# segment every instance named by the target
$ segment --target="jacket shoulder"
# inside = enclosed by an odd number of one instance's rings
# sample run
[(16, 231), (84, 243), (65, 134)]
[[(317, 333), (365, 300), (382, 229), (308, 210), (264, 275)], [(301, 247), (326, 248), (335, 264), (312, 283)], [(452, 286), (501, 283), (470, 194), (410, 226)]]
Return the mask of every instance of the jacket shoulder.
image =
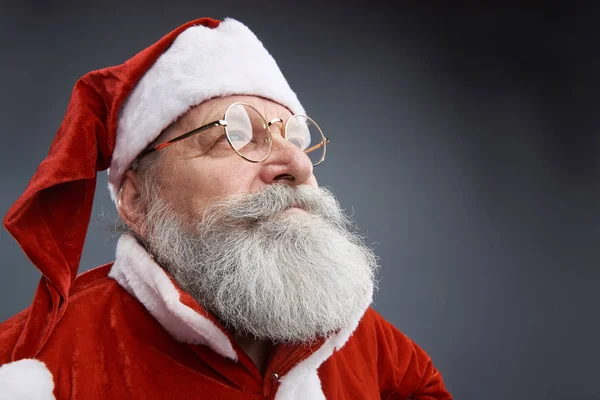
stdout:
[[(447, 392), (440, 373), (433, 365), (430, 356), (416, 343), (408, 336), (402, 332), (371, 307), (366, 311), (357, 328), (346, 345), (340, 350), (339, 355), (345, 358), (348, 365), (363, 365), (366, 369), (364, 373), (370, 375), (375, 371), (379, 393), (382, 398), (395, 399), (411, 398), (451, 399), (451, 395)], [(353, 373), (357, 373), (357, 368), (353, 368)]]
[(72, 297), (76, 294), (92, 287), (106, 283), (113, 279), (108, 277), (108, 273), (109, 273), (113, 263), (110, 263), (94, 268), (79, 275), (76, 279), (72, 286), (70, 291), (69, 296)]

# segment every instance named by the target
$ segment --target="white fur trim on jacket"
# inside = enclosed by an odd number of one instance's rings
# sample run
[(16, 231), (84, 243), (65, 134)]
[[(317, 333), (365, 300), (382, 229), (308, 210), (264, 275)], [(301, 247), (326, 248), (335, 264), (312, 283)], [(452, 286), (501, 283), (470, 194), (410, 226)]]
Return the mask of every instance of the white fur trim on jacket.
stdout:
[(55, 398), (53, 394), (54, 384), (52, 375), (43, 362), (33, 359), (23, 359), (18, 361), (5, 364), (0, 367), (0, 400), (54, 400)]
[(227, 18), (214, 29), (202, 26), (191, 27), (180, 34), (166, 52), (161, 55), (140, 80), (122, 106), (118, 124), (116, 142), (109, 170), (109, 190), (114, 201), (120, 188), (123, 174), (135, 158), (167, 127), (192, 107), (212, 98), (240, 94), (254, 95), (267, 98), (286, 106), (294, 113), (304, 113), (304, 109), (273, 58), (251, 30), (239, 21)]
[(219, 354), (233, 360), (237, 360), (237, 355), (227, 335), (209, 319), (195, 311), (180, 301), (180, 294), (164, 270), (157, 265), (143, 247), (131, 235), (122, 235), (118, 242), (116, 253), (116, 259), (109, 275), (117, 281), (122, 287), (139, 300), (158, 321), (173, 337), (182, 342), (194, 344), (206, 345)]

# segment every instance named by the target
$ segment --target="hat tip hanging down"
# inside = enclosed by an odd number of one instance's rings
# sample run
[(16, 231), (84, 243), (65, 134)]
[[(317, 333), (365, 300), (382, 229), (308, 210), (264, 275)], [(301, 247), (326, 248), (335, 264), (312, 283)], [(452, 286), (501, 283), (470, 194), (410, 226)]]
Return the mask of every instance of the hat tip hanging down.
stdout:
[(76, 83), (67, 111), (46, 158), (40, 165), (25, 191), (5, 215), (4, 224), (42, 275), (24, 328), (13, 352), (13, 360), (36, 357), (67, 307), (70, 288), (77, 274), (93, 203), (97, 172), (109, 168), (109, 190), (114, 201), (120, 188), (123, 174), (141, 151), (167, 127), (190, 108), (211, 98), (239, 94), (254, 95), (273, 100), (287, 107), (294, 113), (304, 113), (302, 106), (273, 59), (255, 35), (243, 24), (229, 17), (222, 21), (209, 18), (201, 18), (182, 25), (122, 64), (88, 73)]
[(69, 291), (77, 273), (93, 204), (97, 170), (105, 170), (109, 165), (114, 147), (119, 108), (131, 89), (144, 73), (169, 46), (180, 33), (192, 25), (203, 24), (216, 27), (219, 21), (206, 18), (193, 21), (181, 26), (121, 65), (91, 72), (77, 81), (62, 123), (51, 145), (48, 155), (39, 166), (24, 192), (11, 207), (4, 218), (4, 226), (16, 240), (32, 263), (40, 270), (42, 276), (29, 311), (27, 320), (13, 351), (12, 360), (36, 357), (67, 307)]

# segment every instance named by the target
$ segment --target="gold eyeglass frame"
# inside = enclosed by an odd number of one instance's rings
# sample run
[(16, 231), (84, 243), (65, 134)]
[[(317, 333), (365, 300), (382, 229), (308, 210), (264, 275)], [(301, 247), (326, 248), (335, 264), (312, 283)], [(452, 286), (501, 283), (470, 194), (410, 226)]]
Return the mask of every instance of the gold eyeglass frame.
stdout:
[[(159, 150), (194, 135), (211, 128), (223, 125), (227, 140), (232, 149), (241, 157), (246, 160), (253, 163), (261, 162), (267, 159), (271, 153), (272, 149), (272, 134), (270, 127), (277, 123), (283, 123), (282, 135), (287, 142), (286, 132), (289, 122), (297, 117), (301, 117), (305, 118), (313, 124), (318, 130), (321, 135), (321, 141), (307, 149), (302, 151), (306, 154), (323, 147), (323, 154), (321, 158), (317, 163), (313, 164), (313, 167), (317, 166), (325, 160), (327, 145), (330, 141), (323, 133), (318, 124), (311, 118), (303, 114), (295, 114), (290, 117), (284, 125), (282, 118), (276, 118), (268, 122), (264, 116), (253, 106), (244, 102), (234, 102), (227, 107), (223, 119), (211, 122), (155, 146), (150, 147), (141, 152), (138, 159), (154, 151)], [(252, 160), (240, 153), (233, 144), (229, 135), (226, 118), (229, 111), (232, 107), (237, 105), (241, 105), (252, 108), (261, 118), (264, 125), (268, 132), (269, 136), (265, 141), (269, 141), (269, 149), (265, 157), (259, 160)]]

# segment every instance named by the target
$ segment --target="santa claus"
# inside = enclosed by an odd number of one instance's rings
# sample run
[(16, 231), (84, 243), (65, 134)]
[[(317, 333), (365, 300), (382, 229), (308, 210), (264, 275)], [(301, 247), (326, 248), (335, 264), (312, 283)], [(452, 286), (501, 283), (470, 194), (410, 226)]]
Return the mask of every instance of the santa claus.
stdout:
[[(184, 24), (121, 65), (90, 72), (76, 83), (66, 115), (48, 154), (25, 191), (5, 216), (5, 225), (43, 276), (30, 307), (0, 325), (0, 398), (37, 399), (374, 399), (451, 399), (439, 373), (423, 350), (371, 308), (377, 258), (354, 230), (331, 192), (318, 186), (312, 169), (324, 161), (329, 141), (316, 122), (308, 116), (270, 54), (246, 26), (232, 18), (221, 21), (205, 18)], [(91, 211), (97, 171), (109, 169), (109, 189), (122, 222), (115, 262), (78, 275), (77, 271)]]

